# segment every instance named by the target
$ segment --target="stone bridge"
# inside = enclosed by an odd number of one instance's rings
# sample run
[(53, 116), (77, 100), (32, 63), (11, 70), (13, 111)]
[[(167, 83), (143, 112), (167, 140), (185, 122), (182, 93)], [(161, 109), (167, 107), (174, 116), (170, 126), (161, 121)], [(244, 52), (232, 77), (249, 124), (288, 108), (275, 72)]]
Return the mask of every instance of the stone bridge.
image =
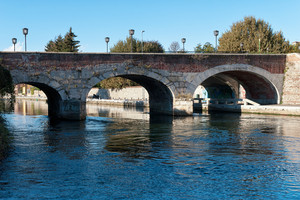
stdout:
[(282, 99), (284, 75), (286, 69), (287, 55), (261, 55), (237, 54), (124, 54), (70, 53), (21, 52), (0, 52), (0, 64), (11, 72), (14, 84), (30, 84), (43, 90), (48, 99), (49, 115), (63, 119), (81, 120), (86, 118), (86, 99), (88, 93), (94, 85), (105, 79), (112, 77), (123, 77), (135, 81), (146, 89), (149, 94), (150, 113), (159, 113), (175, 115), (193, 114), (193, 96), (200, 96), (196, 92), (198, 87), (227, 87), (231, 89), (235, 98), (243, 97), (262, 104), (278, 104)]

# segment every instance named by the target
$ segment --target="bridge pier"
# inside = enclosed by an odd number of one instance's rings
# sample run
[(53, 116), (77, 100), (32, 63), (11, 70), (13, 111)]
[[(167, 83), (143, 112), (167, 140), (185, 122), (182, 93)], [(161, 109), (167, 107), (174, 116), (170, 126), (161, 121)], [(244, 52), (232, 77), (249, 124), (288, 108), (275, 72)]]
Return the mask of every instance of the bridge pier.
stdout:
[(192, 115), (193, 113), (193, 100), (189, 100), (190, 99), (186, 100), (175, 100), (173, 106), (173, 115), (176, 116), (181, 116)]
[(76, 100), (72, 99), (70, 100), (65, 100), (61, 101), (60, 106), (60, 113), (58, 114), (58, 118), (65, 120), (85, 120), (86, 118), (86, 102), (84, 101)]

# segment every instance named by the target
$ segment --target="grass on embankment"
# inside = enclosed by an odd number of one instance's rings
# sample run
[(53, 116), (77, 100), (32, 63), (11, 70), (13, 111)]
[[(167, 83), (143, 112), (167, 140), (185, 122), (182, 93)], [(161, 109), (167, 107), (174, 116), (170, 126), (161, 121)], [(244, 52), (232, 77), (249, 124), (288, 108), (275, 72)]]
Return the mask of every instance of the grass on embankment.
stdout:
[(8, 151), (10, 139), (9, 132), (5, 126), (5, 124), (4, 120), (0, 115), (0, 160), (2, 160), (6, 155)]

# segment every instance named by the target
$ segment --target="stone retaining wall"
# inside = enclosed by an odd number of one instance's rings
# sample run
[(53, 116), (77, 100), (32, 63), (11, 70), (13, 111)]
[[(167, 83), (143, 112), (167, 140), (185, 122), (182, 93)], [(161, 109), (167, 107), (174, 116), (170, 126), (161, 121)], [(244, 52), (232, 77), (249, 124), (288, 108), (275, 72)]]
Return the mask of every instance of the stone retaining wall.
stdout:
[(88, 94), (88, 98), (92, 98), (109, 99), (119, 99), (124, 100), (122, 99), (133, 100), (149, 100), (149, 96), (147, 91), (145, 88), (137, 86), (138, 87), (129, 87), (121, 89), (106, 89), (92, 88)]
[(282, 103), (285, 104), (300, 104), (300, 54), (295, 53), (293, 54), (288, 54), (287, 57), (286, 67), (284, 81), (282, 99)]

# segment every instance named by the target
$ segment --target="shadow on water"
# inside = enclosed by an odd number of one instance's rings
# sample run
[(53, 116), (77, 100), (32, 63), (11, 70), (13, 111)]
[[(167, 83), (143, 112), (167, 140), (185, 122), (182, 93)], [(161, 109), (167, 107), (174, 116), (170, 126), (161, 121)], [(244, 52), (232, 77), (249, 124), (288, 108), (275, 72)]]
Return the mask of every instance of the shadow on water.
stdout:
[(111, 152), (118, 152), (120, 156), (127, 159), (146, 158), (150, 159), (155, 157), (155, 152), (159, 150), (155, 149), (158, 147), (163, 148), (164, 145), (168, 146), (172, 137), (173, 118), (172, 116), (150, 115), (148, 120), (127, 120), (118, 119), (113, 123), (109, 124), (106, 128), (106, 142), (105, 149)]

